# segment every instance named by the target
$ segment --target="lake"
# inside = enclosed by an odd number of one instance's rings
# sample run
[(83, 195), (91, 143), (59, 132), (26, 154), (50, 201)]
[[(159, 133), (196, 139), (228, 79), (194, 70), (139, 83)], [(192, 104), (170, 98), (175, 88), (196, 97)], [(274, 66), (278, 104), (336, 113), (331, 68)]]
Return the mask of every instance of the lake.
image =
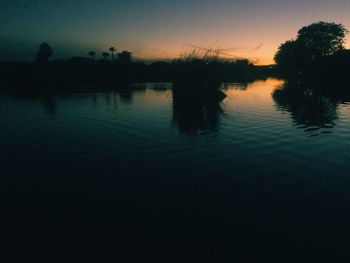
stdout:
[(182, 99), (173, 95), (171, 83), (157, 83), (135, 84), (130, 87), (113, 91), (64, 94), (0, 94), (0, 149), (1, 164), (0, 189), (3, 220), (11, 222), (30, 222), (44, 224), (114, 224), (126, 239), (154, 241), (181, 242), (191, 246), (191, 250), (226, 255), (233, 253), (247, 253), (248, 247), (267, 252), (272, 245), (283, 251), (285, 246), (312, 251), (333, 246), (339, 249), (346, 248), (348, 243), (341, 240), (348, 239), (350, 212), (350, 101), (336, 101), (323, 97), (289, 98), (283, 91), (283, 80), (267, 79), (246, 84), (226, 83), (220, 85), (227, 96), (222, 102), (203, 103), (200, 98)]

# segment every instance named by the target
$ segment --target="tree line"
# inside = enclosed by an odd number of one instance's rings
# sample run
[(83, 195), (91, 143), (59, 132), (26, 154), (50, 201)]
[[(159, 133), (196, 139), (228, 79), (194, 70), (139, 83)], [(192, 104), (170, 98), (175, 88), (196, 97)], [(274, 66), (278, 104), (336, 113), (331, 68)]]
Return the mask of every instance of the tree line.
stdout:
[[(41, 64), (47, 63), (52, 56), (54, 52), (53, 53), (53, 49), (48, 43), (44, 42), (43, 43), (39, 45), (39, 49), (36, 55), (36, 63)], [(131, 63), (132, 59), (132, 53), (126, 50), (117, 53), (117, 60), (122, 63)], [(105, 52), (105, 51), (101, 54), (104, 60), (107, 60), (110, 54), (111, 54), (111, 60), (115, 62), (115, 54), (118, 50), (114, 47), (111, 47), (107, 50), (109, 50), (109, 52)], [(96, 53), (94, 50), (90, 50), (87, 54), (93, 61), (95, 58)]]
[[(65, 60), (60, 59), (52, 60), (53, 52), (53, 48), (47, 43), (41, 43), (36, 54), (36, 63), (20, 62), (0, 62), (0, 75), (5, 82), (12, 86), (22, 89), (26, 86), (47, 88), (49, 85), (55, 89), (61, 89), (66, 88), (70, 90), (82, 86), (95, 86), (108, 85), (113, 86), (125, 83), (138, 82), (183, 82), (200, 84), (225, 81), (234, 82), (245, 82), (253, 80), (257, 78), (265, 78), (271, 74), (273, 67), (256, 66), (246, 59), (233, 60), (229, 60), (221, 58), (218, 51), (213, 49), (196, 49), (183, 54), (178, 58), (168, 61), (158, 61), (147, 63), (140, 61), (133, 61), (131, 52), (127, 51), (117, 52), (117, 48), (111, 47), (106, 51), (102, 52), (102, 59), (96, 59), (96, 52), (92, 50), (88, 52), (86, 57), (75, 57)], [(195, 87), (195, 85), (190, 85), (187, 87)], [(19, 79), (17, 76), (23, 76)]]
[(322, 22), (313, 23), (307, 26), (302, 27), (298, 32), (296, 38), (285, 42), (280, 45), (274, 57), (276, 63), (280, 74), (289, 80), (292, 79), (302, 81), (314, 86), (335, 83), (342, 83), (348, 80), (348, 70), (350, 67), (350, 51), (345, 48), (345, 37), (349, 31), (341, 24), (326, 22)]

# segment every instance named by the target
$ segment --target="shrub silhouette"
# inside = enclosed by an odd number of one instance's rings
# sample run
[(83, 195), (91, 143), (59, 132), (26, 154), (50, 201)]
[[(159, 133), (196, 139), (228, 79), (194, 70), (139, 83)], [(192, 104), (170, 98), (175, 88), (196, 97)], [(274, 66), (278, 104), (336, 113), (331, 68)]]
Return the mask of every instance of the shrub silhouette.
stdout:
[(45, 43), (40, 44), (39, 46), (39, 50), (36, 56), (36, 62), (40, 64), (47, 63), (49, 59), (53, 54), (53, 51), (50, 45), (44, 42)]
[(123, 52), (118, 53), (118, 62), (122, 64), (130, 64), (131, 62), (132, 55), (131, 52), (127, 51), (121, 51)]
[(96, 53), (95, 52), (91, 50), (91, 51), (88, 52), (88, 55), (92, 58), (90, 59), (94, 60), (94, 57)]
[(107, 52), (103, 52), (102, 55), (104, 59), (107, 59), (109, 55), (109, 53)]

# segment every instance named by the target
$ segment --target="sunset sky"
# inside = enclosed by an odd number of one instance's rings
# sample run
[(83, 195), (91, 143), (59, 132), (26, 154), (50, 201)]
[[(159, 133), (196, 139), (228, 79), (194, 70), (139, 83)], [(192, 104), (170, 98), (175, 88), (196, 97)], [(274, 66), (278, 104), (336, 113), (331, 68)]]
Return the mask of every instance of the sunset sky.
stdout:
[(87, 52), (92, 49), (98, 54), (112, 46), (116, 47), (119, 51), (126, 49), (131, 51), (136, 58), (152, 60), (174, 58), (194, 46), (224, 49), (224, 56), (232, 58), (245, 57), (257, 64), (273, 64), (273, 57), (280, 43), (295, 37), (298, 29), (313, 22), (323, 21), (341, 23), (350, 30), (350, 0), (344, 0), (223, 0), (129, 0), (125, 1), (113, 0), (0, 0), (0, 59), (7, 60), (33, 60), (38, 44), (44, 41), (49, 43), (54, 49), (56, 58), (66, 58), (74, 56), (86, 56)]

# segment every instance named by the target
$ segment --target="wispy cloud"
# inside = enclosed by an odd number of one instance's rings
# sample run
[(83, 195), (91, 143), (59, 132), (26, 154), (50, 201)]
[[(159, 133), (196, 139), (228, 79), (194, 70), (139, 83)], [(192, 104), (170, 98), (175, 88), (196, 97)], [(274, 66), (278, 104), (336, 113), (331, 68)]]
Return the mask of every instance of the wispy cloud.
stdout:
[(261, 49), (263, 46), (263, 44), (259, 44), (259, 45), (252, 49), (255, 51)]

